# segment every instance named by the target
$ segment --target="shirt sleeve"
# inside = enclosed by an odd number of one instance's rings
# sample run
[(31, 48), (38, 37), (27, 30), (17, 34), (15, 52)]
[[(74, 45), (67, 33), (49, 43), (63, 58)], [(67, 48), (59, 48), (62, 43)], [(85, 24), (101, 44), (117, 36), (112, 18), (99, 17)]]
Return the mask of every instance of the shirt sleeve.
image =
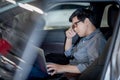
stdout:
[(78, 64), (77, 67), (79, 69), (80, 73), (82, 72), (87, 68), (88, 64), (87, 63), (85, 64)]
[(72, 47), (64, 52), (64, 53), (66, 57), (70, 56), (72, 52), (73, 46)]

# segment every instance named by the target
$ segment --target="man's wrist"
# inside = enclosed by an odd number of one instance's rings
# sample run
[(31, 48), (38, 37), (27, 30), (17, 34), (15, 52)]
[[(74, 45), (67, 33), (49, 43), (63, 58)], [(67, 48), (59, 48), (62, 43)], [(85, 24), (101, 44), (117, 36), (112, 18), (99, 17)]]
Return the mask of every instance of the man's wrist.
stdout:
[(69, 37), (65, 38), (68, 40), (72, 40), (72, 38), (67, 38)]

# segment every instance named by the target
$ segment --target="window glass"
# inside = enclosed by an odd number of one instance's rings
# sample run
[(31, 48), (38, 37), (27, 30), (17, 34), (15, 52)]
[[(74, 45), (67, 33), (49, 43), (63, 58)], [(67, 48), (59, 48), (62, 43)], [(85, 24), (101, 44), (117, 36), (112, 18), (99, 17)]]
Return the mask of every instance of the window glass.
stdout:
[(64, 4), (66, 3), (62, 4), (63, 3), (56, 5), (56, 4), (51, 7), (49, 11), (48, 9), (48, 11), (44, 16), (45, 22), (46, 20), (46, 26), (45, 24), (44, 30), (55, 29), (64, 29), (68, 28), (71, 24), (69, 21), (69, 18), (72, 13), (78, 8), (89, 8), (90, 6), (90, 4), (88, 3), (84, 4), (78, 3), (74, 3), (70, 4), (72, 3), (68, 3)]
[[(62, 4), (64, 5), (59, 5), (51, 9), (52, 10), (57, 10), (60, 9), (58, 10), (65, 9), (75, 9), (81, 7), (83, 7), (84, 9), (85, 6), (74, 4)], [(86, 7), (87, 7), (87, 6), (86, 5)]]

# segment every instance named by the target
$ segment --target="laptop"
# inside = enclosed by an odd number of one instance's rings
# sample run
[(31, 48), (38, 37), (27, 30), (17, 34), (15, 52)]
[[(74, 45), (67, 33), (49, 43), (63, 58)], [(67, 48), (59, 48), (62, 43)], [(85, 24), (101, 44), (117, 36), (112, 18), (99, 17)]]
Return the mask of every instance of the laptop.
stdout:
[(38, 47), (35, 47), (35, 49), (37, 53), (37, 57), (36, 61), (41, 70), (45, 73), (50, 74), (51, 74), (52, 71), (48, 72), (47, 70), (47, 66), (45, 65), (49, 62), (46, 62), (44, 51), (44, 50)]

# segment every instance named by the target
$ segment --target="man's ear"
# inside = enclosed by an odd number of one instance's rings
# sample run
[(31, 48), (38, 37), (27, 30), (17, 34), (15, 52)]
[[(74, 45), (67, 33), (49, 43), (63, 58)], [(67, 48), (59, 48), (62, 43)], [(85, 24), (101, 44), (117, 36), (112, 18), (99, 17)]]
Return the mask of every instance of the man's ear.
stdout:
[(88, 25), (89, 25), (90, 21), (88, 18), (85, 18), (84, 23)]

